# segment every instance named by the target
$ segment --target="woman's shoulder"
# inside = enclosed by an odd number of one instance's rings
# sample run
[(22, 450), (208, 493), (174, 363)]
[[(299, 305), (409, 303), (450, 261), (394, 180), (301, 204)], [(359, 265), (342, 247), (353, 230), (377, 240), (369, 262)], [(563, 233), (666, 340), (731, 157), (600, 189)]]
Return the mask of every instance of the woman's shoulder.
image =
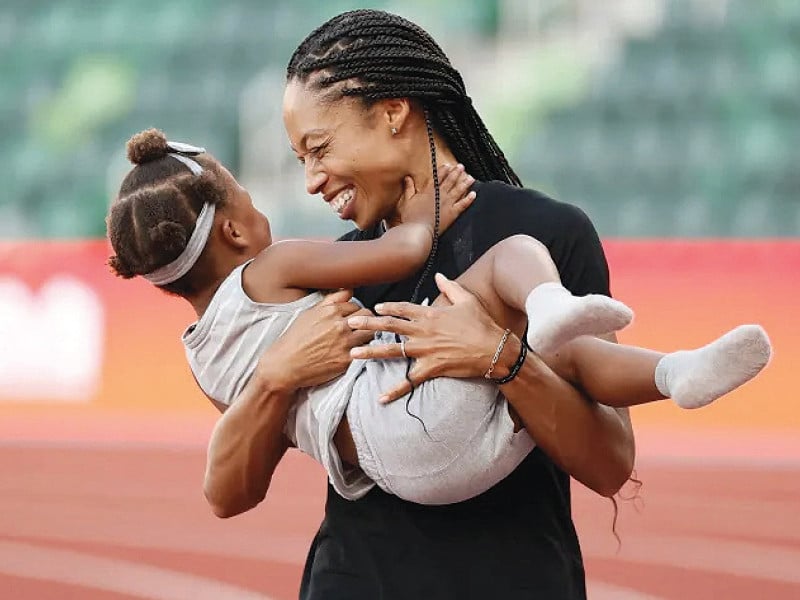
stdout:
[(527, 233), (537, 238), (558, 232), (562, 234), (572, 231), (584, 231), (588, 228), (592, 228), (591, 222), (583, 210), (572, 204), (557, 200), (542, 192), (534, 189), (515, 186), (500, 181), (476, 182), (477, 198), (473, 205), (474, 209), (474, 218), (491, 227), (493, 225), (502, 229), (525, 229), (519, 233)]

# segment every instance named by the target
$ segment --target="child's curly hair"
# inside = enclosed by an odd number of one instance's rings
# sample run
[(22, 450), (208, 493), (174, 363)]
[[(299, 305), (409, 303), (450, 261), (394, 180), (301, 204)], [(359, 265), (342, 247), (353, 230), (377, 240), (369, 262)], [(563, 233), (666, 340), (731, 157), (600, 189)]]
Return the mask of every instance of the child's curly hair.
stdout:
[[(171, 150), (164, 132), (156, 129), (149, 129), (133, 135), (127, 143), (127, 157), (134, 167), (123, 180), (117, 197), (111, 206), (106, 220), (108, 238), (115, 254), (108, 259), (108, 264), (116, 275), (126, 279), (147, 274), (174, 261), (185, 248), (194, 230), (198, 215), (205, 203), (220, 206), (224, 205), (227, 194), (226, 186), (220, 172), (220, 164), (214, 157), (206, 153), (191, 157), (204, 168), (199, 176), (193, 174), (184, 164), (170, 156)], [(179, 280), (160, 287), (165, 291), (182, 296), (192, 295), (203, 288), (206, 254), (205, 250), (195, 266)]]

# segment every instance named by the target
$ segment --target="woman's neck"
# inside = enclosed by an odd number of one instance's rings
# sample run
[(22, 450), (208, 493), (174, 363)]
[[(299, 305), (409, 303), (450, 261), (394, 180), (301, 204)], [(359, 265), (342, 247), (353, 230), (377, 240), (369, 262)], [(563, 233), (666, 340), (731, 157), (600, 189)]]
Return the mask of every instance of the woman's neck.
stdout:
[[(415, 161), (410, 173), (418, 190), (424, 189), (431, 184), (433, 177), (433, 173), (430, 152), (431, 151), (427, 150), (423, 153), (418, 153), (415, 157)], [(437, 140), (435, 147), (437, 168), (440, 169), (442, 165), (447, 164), (455, 165), (458, 162), (452, 152), (443, 144)]]
[[(431, 185), (433, 178), (433, 173), (430, 152), (427, 148), (427, 131), (426, 133), (426, 150), (423, 152), (418, 152), (414, 154), (414, 159), (408, 174), (412, 177), (417, 190), (422, 190)], [(456, 165), (457, 161), (454, 155), (440, 139), (436, 135), (435, 140), (436, 161), (438, 170), (444, 164)], [(395, 213), (388, 218), (383, 222), (385, 228), (390, 228), (399, 224), (402, 222), (399, 215)], [(419, 196), (418, 200), (424, 200), (424, 196)]]

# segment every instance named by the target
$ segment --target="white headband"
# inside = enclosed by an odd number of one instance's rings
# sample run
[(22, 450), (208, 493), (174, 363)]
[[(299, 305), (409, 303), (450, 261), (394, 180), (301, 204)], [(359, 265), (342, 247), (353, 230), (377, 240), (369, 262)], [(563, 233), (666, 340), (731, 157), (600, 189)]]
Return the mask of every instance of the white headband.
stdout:
[(182, 154), (174, 153), (168, 153), (168, 157), (169, 156), (179, 161), (188, 167), (196, 177), (204, 171), (201, 165), (191, 158)]
[[(177, 258), (168, 264), (142, 276), (156, 286), (162, 286), (176, 281), (188, 273), (198, 260), (208, 240), (214, 222), (215, 208), (213, 204), (205, 203), (197, 218), (194, 230), (185, 248)], [(198, 162), (185, 155), (174, 152), (168, 154), (188, 167), (196, 177), (203, 173), (203, 168)], [(170, 142), (170, 149), (177, 149), (178, 142)]]

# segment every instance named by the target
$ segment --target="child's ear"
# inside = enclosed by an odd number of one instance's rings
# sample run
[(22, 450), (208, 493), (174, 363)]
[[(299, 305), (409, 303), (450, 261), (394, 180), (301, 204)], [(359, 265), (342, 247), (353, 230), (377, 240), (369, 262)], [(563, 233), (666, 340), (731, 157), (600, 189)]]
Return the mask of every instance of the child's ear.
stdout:
[(224, 242), (233, 248), (240, 250), (246, 249), (249, 243), (244, 231), (236, 221), (226, 218), (222, 224), (222, 238)]

